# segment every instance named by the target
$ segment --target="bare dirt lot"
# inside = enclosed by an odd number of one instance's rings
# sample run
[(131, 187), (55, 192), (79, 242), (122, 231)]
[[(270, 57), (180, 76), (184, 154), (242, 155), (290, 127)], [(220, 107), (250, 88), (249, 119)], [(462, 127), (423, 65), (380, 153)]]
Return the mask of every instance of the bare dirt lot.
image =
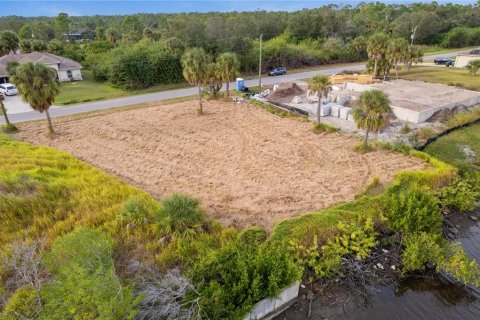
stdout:
[(311, 132), (311, 124), (290, 119), (283, 119), (246, 103), (239, 105), (223, 102), (209, 102), (206, 106), (206, 116), (195, 116), (196, 101), (116, 112), (70, 120), (57, 120), (55, 124), (58, 135), (53, 138), (46, 137), (44, 121), (21, 124), (17, 138), (37, 144), (48, 145), (71, 153), (95, 166), (114, 174), (160, 198), (175, 192), (184, 192), (201, 199), (206, 212), (226, 225), (246, 226), (259, 225), (268, 229), (281, 220), (307, 212), (322, 209), (337, 203), (353, 199), (355, 193), (376, 174), (383, 182), (391, 179), (395, 172), (407, 169), (421, 169), (425, 166), (420, 160), (403, 155), (384, 151), (378, 151), (363, 155), (353, 152), (352, 145), (358, 140), (337, 133), (317, 135)]

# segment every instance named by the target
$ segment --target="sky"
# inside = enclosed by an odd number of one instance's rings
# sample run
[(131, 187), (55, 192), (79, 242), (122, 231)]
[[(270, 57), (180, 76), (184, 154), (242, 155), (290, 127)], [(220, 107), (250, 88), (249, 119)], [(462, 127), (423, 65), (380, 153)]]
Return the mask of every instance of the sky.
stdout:
[[(304, 8), (312, 8), (319, 7), (331, 3), (355, 5), (362, 1), (352, 0), (343, 0), (339, 1), (331, 0), (324, 0), (320, 1), (310, 0), (297, 1), (293, 0), (262, 1), (244, 0), (183, 0), (169, 1), (155, 0), (146, 1), (140, 0), (118, 0), (120, 1), (102, 0), (91, 1), (87, 0), (74, 0), (70, 1), (54, 0), (1, 0), (0, 7), (0, 16), (16, 15), (21, 16), (55, 16), (61, 12), (65, 12), (72, 16), (91, 15), (120, 15), (140, 13), (167, 13), (190, 12), (202, 12), (217, 11), (221, 12), (230, 11), (252, 11), (260, 9), (270, 11), (291, 11), (300, 10)], [(404, 0), (388, 0), (382, 2), (393, 3), (426, 2), (431, 1), (412, 0), (408, 1)], [(448, 2), (465, 4), (468, 3), (475, 3), (475, 0), (459, 0), (441, 1), (437, 3)]]

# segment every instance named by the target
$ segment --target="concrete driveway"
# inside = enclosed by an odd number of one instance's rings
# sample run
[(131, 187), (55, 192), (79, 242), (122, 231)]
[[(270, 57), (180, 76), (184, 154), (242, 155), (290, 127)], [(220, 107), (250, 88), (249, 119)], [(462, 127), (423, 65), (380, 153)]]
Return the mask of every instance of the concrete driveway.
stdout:
[(17, 114), (22, 113), (29, 112), (33, 111), (29, 105), (22, 101), (22, 99), (20, 95), (16, 95), (14, 96), (6, 96), (4, 100), (4, 104), (7, 110), (7, 114)]

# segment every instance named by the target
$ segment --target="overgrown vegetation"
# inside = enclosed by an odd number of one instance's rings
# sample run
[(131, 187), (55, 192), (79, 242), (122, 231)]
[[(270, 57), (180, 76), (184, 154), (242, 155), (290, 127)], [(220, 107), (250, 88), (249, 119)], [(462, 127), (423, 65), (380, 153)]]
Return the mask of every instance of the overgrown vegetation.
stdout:
[[(0, 274), (8, 300), (2, 315), (17, 318), (17, 313), (37, 319), (62, 319), (69, 318), (96, 319), (132, 319), (152, 306), (147, 303), (141, 303), (143, 296), (135, 295), (132, 280), (117, 272), (116, 263), (138, 259), (158, 273), (178, 267), (192, 282), (196, 295), (184, 295), (182, 305), (191, 305), (195, 299), (202, 315), (212, 318), (241, 318), (259, 300), (277, 294), (279, 290), (299, 278), (298, 269), (289, 253), (276, 244), (267, 243), (264, 231), (257, 228), (240, 232), (232, 228), (224, 229), (217, 223), (205, 217), (197, 200), (182, 194), (176, 194), (158, 203), (147, 194), (116, 179), (64, 153), (45, 147), (36, 147), (2, 136), (0, 150), (2, 159), (0, 181), (0, 210), (4, 227), (0, 241), (3, 258), (13, 262), (1, 265)], [(31, 280), (14, 277), (16, 268), (27, 268)], [(45, 254), (30, 245), (44, 236)], [(26, 244), (18, 247), (15, 241)], [(233, 287), (243, 288), (232, 292)], [(136, 273), (143, 273), (142, 267)]]

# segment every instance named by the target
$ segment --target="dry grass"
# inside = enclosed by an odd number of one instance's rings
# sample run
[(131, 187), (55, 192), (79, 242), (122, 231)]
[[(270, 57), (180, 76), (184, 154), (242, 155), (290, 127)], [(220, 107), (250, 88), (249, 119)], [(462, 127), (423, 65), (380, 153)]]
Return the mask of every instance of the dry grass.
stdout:
[(311, 124), (278, 117), (247, 103), (240, 105), (224, 102), (210, 102), (206, 104), (206, 116), (195, 116), (196, 102), (184, 102), (168, 105), (115, 112), (56, 123), (57, 136), (52, 139), (45, 137), (43, 123), (38, 122), (20, 125), (19, 138), (37, 144), (49, 145), (69, 152), (90, 163), (142, 188), (157, 197), (162, 197), (174, 192), (184, 192), (201, 199), (208, 213), (225, 224), (241, 227), (257, 225), (270, 229), (277, 222), (306, 212), (320, 210), (335, 204), (353, 199), (355, 194), (375, 175), (383, 182), (391, 180), (395, 172), (408, 169), (420, 169), (426, 167), (421, 161), (405, 155), (379, 150), (363, 155), (353, 152), (352, 147), (358, 140), (337, 133), (316, 134), (311, 131)]

